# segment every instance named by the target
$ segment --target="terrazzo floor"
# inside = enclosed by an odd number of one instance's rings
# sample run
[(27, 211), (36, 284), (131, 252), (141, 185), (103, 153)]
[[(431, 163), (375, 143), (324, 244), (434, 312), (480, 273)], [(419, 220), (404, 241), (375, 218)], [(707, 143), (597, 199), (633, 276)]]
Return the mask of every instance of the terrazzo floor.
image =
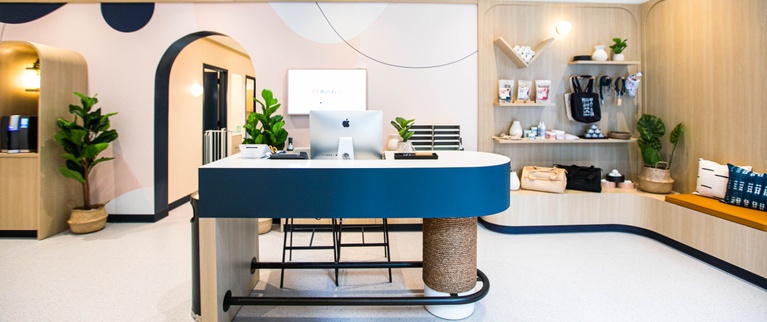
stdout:
[[(478, 231), (478, 267), (489, 277), (490, 293), (476, 305), (475, 313), (465, 321), (767, 321), (767, 291), (739, 279), (655, 241), (643, 237), (620, 233), (505, 235), (492, 232), (480, 227)], [(191, 206), (184, 205), (171, 212), (168, 218), (152, 224), (109, 224), (105, 230), (90, 235), (74, 235), (66, 232), (41, 241), (17, 238), (0, 238), (0, 321), (191, 321), (190, 225)], [(286, 271), (284, 289), (279, 289), (279, 270), (263, 270), (254, 294), (293, 296), (321, 295), (325, 296), (398, 295), (421, 294), (420, 269), (394, 269), (394, 283), (388, 283), (386, 270), (342, 270), (337, 288), (331, 270)], [(421, 306), (409, 307), (244, 307), (234, 321), (439, 321)], [(392, 232), (392, 260), (421, 260), (421, 236), (419, 232)], [(273, 231), (260, 237), (260, 259), (266, 261), (280, 261), (283, 234)], [(381, 248), (344, 249), (343, 260), (384, 260)], [(332, 260), (331, 250), (321, 251), (295, 251), (293, 261)], [(316, 234), (314, 243), (330, 242), (328, 233)], [(296, 234), (296, 244), (307, 241), (309, 233)], [(381, 233), (367, 232), (365, 240), (374, 241)], [(360, 234), (348, 233), (345, 237), (358, 238)]]

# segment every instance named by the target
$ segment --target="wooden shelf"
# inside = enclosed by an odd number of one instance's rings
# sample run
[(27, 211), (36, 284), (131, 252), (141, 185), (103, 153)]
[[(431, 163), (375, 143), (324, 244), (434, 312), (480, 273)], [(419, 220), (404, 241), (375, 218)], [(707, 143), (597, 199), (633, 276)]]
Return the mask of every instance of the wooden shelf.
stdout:
[(556, 104), (552, 103), (503, 103), (495, 102), (494, 105), (496, 107), (547, 107), (556, 106)]
[(570, 65), (638, 65), (641, 63), (638, 61), (572, 61), (567, 64)]
[(502, 144), (616, 144), (636, 142), (637, 140), (636, 138), (632, 138), (627, 140), (615, 139), (590, 139), (568, 140), (559, 140), (537, 139), (536, 140), (526, 139), (515, 140), (500, 138), (502, 137), (493, 136), (492, 139), (496, 142)]
[(39, 157), (38, 153), (0, 153), (0, 158), (7, 158), (11, 159), (16, 158), (39, 158)]
[(534, 48), (535, 54), (531, 59), (530, 63), (526, 63), (523, 58), (512, 49), (513, 47), (508, 44), (502, 37), (497, 37), (494, 41), (495, 46), (499, 48), (518, 68), (525, 68), (532, 64), (540, 55), (543, 50), (555, 39), (551, 38), (545, 40), (540, 43)]

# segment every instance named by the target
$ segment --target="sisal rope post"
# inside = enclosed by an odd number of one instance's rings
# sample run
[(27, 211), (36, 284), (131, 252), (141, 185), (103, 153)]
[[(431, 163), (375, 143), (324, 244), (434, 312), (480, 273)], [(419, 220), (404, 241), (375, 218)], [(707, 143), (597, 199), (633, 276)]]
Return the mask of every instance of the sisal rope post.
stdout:
[(455, 294), (470, 291), (475, 287), (477, 278), (477, 259), (476, 255), (477, 245), (476, 239), (477, 235), (477, 217), (467, 218), (424, 218), (423, 223), (423, 280), (426, 285), (436, 291)]

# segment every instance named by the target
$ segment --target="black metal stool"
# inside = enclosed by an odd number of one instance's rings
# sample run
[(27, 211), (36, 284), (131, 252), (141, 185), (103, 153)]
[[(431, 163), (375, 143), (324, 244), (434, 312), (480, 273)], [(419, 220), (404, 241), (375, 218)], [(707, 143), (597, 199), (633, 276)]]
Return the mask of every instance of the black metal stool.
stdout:
[[(284, 236), (283, 243), (282, 262), (285, 263), (286, 251), (288, 252), (288, 261), (292, 261), (292, 250), (320, 250), (333, 249), (334, 263), (338, 263), (339, 256), (338, 251), (337, 244), (336, 219), (332, 219), (332, 223), (330, 228), (322, 227), (295, 227), (293, 218), (287, 218), (283, 231)], [(318, 231), (328, 231), (328, 228), (333, 234), (333, 245), (325, 246), (314, 246), (313, 243), (314, 234)], [(310, 241), (308, 246), (293, 246), (293, 231), (300, 232), (311, 231)], [(284, 268), (281, 269), (280, 288), (283, 288), (284, 276)], [(335, 282), (336, 286), (338, 286), (338, 270), (336, 267), (335, 272), (336, 277)], [(289, 245), (288, 243), (288, 234), (290, 235)]]
[[(388, 262), (391, 262), (388, 225), (388, 218), (382, 218), (382, 225), (370, 224), (348, 225), (344, 226), (343, 223), (344, 219), (337, 220), (337, 226), (339, 227), (333, 229), (336, 233), (337, 239), (334, 243), (337, 248), (336, 255), (337, 259), (336, 262), (340, 262), (341, 250), (342, 247), (384, 247), (384, 255)], [(362, 235), (362, 243), (342, 243), (342, 231), (345, 229), (352, 229), (359, 230)], [(379, 243), (365, 243), (365, 228), (372, 228), (377, 229), (379, 226), (383, 233), (383, 242)], [(389, 282), (392, 283), (392, 273), (391, 268), (388, 268)], [(338, 280), (338, 270), (336, 270), (336, 280)]]

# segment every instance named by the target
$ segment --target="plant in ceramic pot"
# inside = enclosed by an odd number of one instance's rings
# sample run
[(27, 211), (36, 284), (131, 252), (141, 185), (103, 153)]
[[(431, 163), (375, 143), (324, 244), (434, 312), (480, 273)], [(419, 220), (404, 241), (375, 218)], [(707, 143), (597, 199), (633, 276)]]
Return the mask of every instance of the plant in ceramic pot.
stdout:
[(249, 114), (244, 127), (247, 135), (242, 144), (264, 144), (269, 145), (273, 152), (284, 149), (285, 143), (288, 137), (288, 131), (284, 129), (285, 122), (283, 116), (275, 113), (281, 105), (270, 89), (264, 89), (261, 94), (263, 102), (256, 98), (253, 99), (261, 106), (262, 114), (254, 111)]
[(93, 106), (99, 102), (96, 96), (90, 97), (77, 92), (73, 93), (80, 98), (81, 106), (75, 105), (69, 105), (69, 112), (75, 116), (72, 122), (59, 118), (55, 121), (59, 130), (53, 139), (63, 147), (65, 152), (62, 156), (66, 159), (65, 165), (59, 168), (61, 174), (82, 183), (83, 206), (73, 209), (68, 222), (73, 233), (88, 233), (103, 229), (106, 223), (107, 214), (102, 204), (92, 204), (90, 197), (92, 187), (89, 180), (93, 167), (100, 163), (114, 159), (110, 157), (98, 157), (102, 152), (107, 149), (110, 143), (118, 138), (117, 130), (112, 129), (109, 118), (117, 113), (102, 114), (101, 108), (93, 110)]
[(613, 60), (618, 61), (622, 61), (625, 59), (623, 53), (622, 55), (623, 50), (627, 47), (627, 39), (615, 38), (613, 38), (614, 44), (610, 46), (611, 49), (613, 53)]
[(411, 143), (407, 141), (414, 135), (414, 131), (411, 130), (412, 124), (415, 120), (413, 119), (408, 120), (401, 117), (396, 117), (394, 121), (391, 121), (392, 126), (396, 129), (402, 141), (399, 144), (397, 150), (403, 152), (409, 152), (415, 150)]
[(684, 124), (679, 122), (670, 133), (669, 140), (673, 146), (667, 162), (661, 151), (663, 144), (661, 138), (665, 135), (666, 129), (664, 123), (659, 117), (645, 113), (637, 122), (637, 129), (639, 133), (638, 143), (641, 153), (644, 165), (643, 169), (639, 176), (639, 188), (644, 191), (656, 193), (667, 193), (671, 192), (674, 180), (671, 178), (670, 169), (673, 159), (674, 153), (684, 131)]

